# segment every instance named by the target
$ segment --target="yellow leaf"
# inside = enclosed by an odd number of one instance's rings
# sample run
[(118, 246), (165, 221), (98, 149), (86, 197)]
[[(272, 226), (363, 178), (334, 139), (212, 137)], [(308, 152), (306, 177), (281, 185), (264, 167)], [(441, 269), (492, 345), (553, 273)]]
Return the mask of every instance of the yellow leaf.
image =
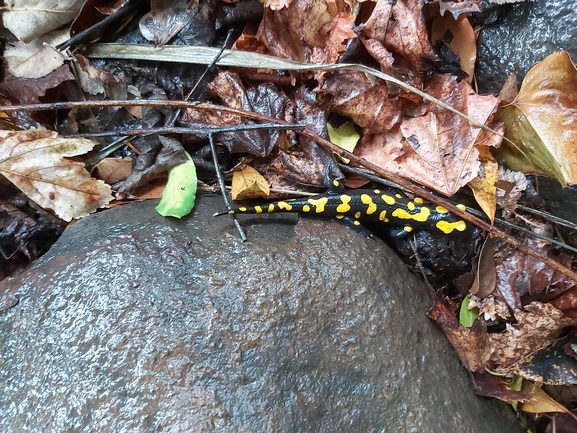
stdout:
[[(577, 152), (575, 146), (577, 142), (577, 71), (568, 53), (560, 52), (549, 56), (529, 71), (516, 98), (501, 117), (507, 127), (508, 135), (515, 143), (529, 158), (535, 168), (531, 171), (525, 162), (524, 173), (539, 173), (554, 177), (563, 185), (577, 183)], [(520, 162), (522, 158), (517, 151), (516, 157)]]
[(242, 200), (267, 197), (270, 193), (270, 188), (265, 178), (253, 168), (247, 165), (242, 170), (233, 172), (232, 187), (232, 196), (233, 200)]
[(112, 198), (110, 187), (102, 181), (92, 178), (85, 168), (83, 163), (70, 160), (64, 158), (83, 154), (92, 149), (95, 142), (81, 138), (69, 139), (57, 137), (57, 133), (40, 129), (24, 131), (0, 131), (0, 173), (26, 194), (32, 200), (42, 207), (52, 209), (61, 218), (66, 221), (85, 216), (108, 203)]
[(528, 381), (523, 381), (522, 391), (526, 391), (530, 393), (531, 399), (523, 403), (520, 408), (523, 411), (531, 413), (539, 413), (562, 412), (572, 417), (577, 420), (577, 417), (570, 411), (553, 399), (541, 389), (541, 384), (533, 384)]
[(496, 183), (498, 179), (498, 164), (491, 154), (488, 146), (478, 146), (479, 158), (482, 168), (477, 177), (472, 180), (468, 185), (472, 190), (476, 200), (481, 208), (493, 223), (496, 210)]

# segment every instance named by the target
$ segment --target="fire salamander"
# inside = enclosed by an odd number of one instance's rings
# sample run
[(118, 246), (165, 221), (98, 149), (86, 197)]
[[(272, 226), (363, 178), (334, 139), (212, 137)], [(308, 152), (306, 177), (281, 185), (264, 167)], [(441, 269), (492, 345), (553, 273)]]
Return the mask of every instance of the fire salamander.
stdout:
[[(347, 192), (331, 190), (329, 192), (308, 198), (284, 200), (264, 205), (249, 207), (239, 207), (232, 210), (217, 213), (213, 216), (242, 213), (249, 214), (255, 214), (279, 212), (291, 212), (339, 219), (348, 218), (357, 226), (368, 223), (389, 223), (402, 228), (398, 235), (409, 233), (416, 229), (436, 229), (445, 234), (464, 231), (468, 228), (465, 221), (449, 212), (446, 208), (439, 206), (434, 207), (425, 205), (424, 200), (418, 197), (411, 200), (400, 193), (394, 193), (384, 192), (378, 189), (360, 189)], [(341, 186), (337, 181), (333, 181), (335, 189)], [(457, 205), (459, 209), (466, 210), (465, 205)]]

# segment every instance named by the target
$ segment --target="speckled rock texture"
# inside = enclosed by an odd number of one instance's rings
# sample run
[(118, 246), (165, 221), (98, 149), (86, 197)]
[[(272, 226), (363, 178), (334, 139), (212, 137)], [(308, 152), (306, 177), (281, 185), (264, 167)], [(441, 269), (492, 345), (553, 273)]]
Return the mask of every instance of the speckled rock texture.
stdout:
[(249, 242), (241, 243), (229, 217), (212, 218), (213, 211), (222, 209), (220, 197), (201, 197), (193, 215), (181, 221), (161, 218), (149, 201), (103, 212), (75, 223), (42, 259), (25, 273), (0, 283), (0, 384), (0, 432), (15, 432), (464, 432), (471, 433), (522, 432), (508, 406), (475, 396), (466, 373), (442, 333), (426, 317), (431, 293), (393, 256), (387, 246), (331, 221), (302, 219), (289, 215), (272, 218), (244, 216)]
[(515, 70), (518, 76), (519, 83), (532, 66), (541, 61), (548, 55), (562, 50), (569, 51), (575, 63), (577, 59), (577, 0), (535, 0), (501, 6), (493, 10), (498, 11), (500, 17), (493, 23), (482, 28), (478, 42), (478, 52), (476, 74), (480, 92), (498, 93), (509, 75)]

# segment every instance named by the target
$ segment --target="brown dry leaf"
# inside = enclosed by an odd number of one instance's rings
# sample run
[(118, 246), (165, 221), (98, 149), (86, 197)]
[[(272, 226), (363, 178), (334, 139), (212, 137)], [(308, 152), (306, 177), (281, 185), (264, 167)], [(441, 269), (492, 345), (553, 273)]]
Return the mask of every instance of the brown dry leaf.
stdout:
[[(430, 43), (422, 9), (422, 2), (418, 0), (404, 0), (394, 2), (391, 12), (393, 19), (389, 20), (385, 37), (384, 46), (389, 50), (401, 54), (417, 71), (428, 70), (430, 63), (439, 60)], [(389, 2), (388, 0), (379, 0)]]
[(517, 77), (514, 71), (507, 79), (504, 84), (500, 92), (499, 91), (498, 99), (506, 103), (511, 103), (517, 96), (519, 92), (517, 84)]
[[(577, 71), (568, 53), (560, 52), (549, 56), (530, 70), (524, 80), (518, 95), (511, 105), (504, 108), (501, 118), (507, 127), (507, 135), (526, 155), (521, 155), (512, 148), (508, 148), (508, 153), (503, 155), (510, 168), (527, 173), (537, 173), (556, 178), (562, 185), (577, 183), (577, 122)], [(529, 162), (525, 156), (529, 157)]]
[(247, 165), (241, 170), (233, 172), (231, 196), (233, 200), (245, 200), (259, 198), (265, 198), (269, 196), (270, 192), (270, 188), (265, 178), (260, 173), (250, 166)]
[(101, 179), (110, 185), (114, 184), (127, 177), (132, 173), (132, 159), (128, 157), (126, 158), (105, 158), (102, 160), (93, 168), (92, 173), (95, 177)]
[(479, 298), (486, 298), (493, 292), (496, 286), (496, 275), (494, 253), (494, 249), (495, 247), (493, 238), (488, 237), (485, 241), (479, 255), (478, 264), (478, 268), (476, 273), (475, 280), (469, 292)]
[(523, 381), (522, 391), (530, 394), (531, 398), (523, 403), (519, 408), (523, 411), (531, 413), (542, 413), (561, 412), (571, 416), (577, 420), (577, 418), (574, 414), (551, 398), (548, 394), (543, 391), (540, 384), (534, 384), (528, 381)]
[(436, 293), (433, 307), (428, 311), (428, 317), (435, 321), (441, 328), (458, 355), (465, 368), (471, 372), (484, 372), (488, 356), (486, 346), (488, 337), (486, 331), (482, 326), (480, 321), (475, 321), (472, 327), (468, 328), (464, 328), (457, 319), (456, 315), (443, 295), (441, 289)]
[(360, 33), (360, 39), (367, 51), (380, 65), (383, 72), (402, 80), (406, 83), (418, 88), (422, 88), (422, 80), (419, 72), (430, 68), (430, 64), (438, 60), (429, 39), (422, 11), (422, 6), (418, 0), (405, 0), (393, 2), (386, 0), (377, 0), (376, 4), (369, 17), (361, 28)]
[(442, 41), (459, 57), (461, 69), (468, 74), (467, 82), (471, 83), (474, 76), (474, 71), (477, 51), (476, 46), (476, 38), (472, 27), (468, 19), (456, 19), (452, 16), (447, 14), (437, 18), (433, 21), (431, 29), (431, 40), (433, 44)]
[(571, 310), (577, 310), (577, 287), (573, 287), (548, 302), (556, 308), (562, 311)]
[(489, 218), (493, 225), (496, 211), (496, 183), (498, 180), (499, 167), (497, 162), (492, 155), (488, 146), (476, 146), (479, 153), (479, 159), (481, 166), (478, 176), (468, 184), (473, 192), (475, 199), (483, 211)]
[[(471, 125), (460, 116), (430, 104), (426, 104), (429, 110), (424, 116), (403, 119), (399, 128), (395, 128), (390, 134), (378, 134), (363, 137), (362, 144), (355, 149), (356, 154), (392, 172), (411, 179), (445, 195), (451, 196), (478, 175), (479, 167), (478, 150), (474, 147), (475, 143), (495, 146), (500, 143), (500, 136), (481, 133), (481, 129)], [(477, 95), (467, 82), (458, 83), (454, 77), (435, 75), (427, 89), (427, 93), (445, 102), (483, 124), (489, 120), (498, 102), (495, 97)]]
[(328, 109), (350, 119), (356, 124), (363, 128), (365, 134), (383, 133), (388, 132), (400, 121), (403, 102), (398, 98), (389, 98), (388, 86), (384, 84), (374, 85), (365, 74), (354, 71), (338, 71), (325, 79), (321, 91), (331, 96), (331, 104)]
[(256, 36), (268, 49), (271, 54), (279, 57), (308, 63), (325, 64), (331, 64), (336, 62), (340, 53), (344, 50), (345, 41), (356, 37), (353, 28), (355, 17), (351, 11), (351, 6), (346, 0), (293, 0), (287, 7), (276, 11), (271, 8), (265, 9), (262, 21)]
[(494, 371), (507, 373), (508, 369), (523, 358), (552, 344), (561, 334), (565, 327), (577, 325), (577, 320), (565, 316), (562, 312), (551, 305), (538, 302), (533, 302), (522, 309), (514, 312), (517, 323), (513, 324), (507, 324), (506, 331), (502, 333), (488, 335), (488, 357), (499, 366)]
[(85, 216), (108, 203), (112, 198), (110, 187), (102, 181), (92, 178), (85, 169), (83, 163), (73, 161), (64, 158), (83, 154), (92, 149), (95, 142), (80, 138), (72, 139), (58, 138), (57, 133), (45, 130), (12, 131), (0, 131), (0, 172), (32, 200), (42, 207), (52, 209), (61, 218), (66, 221)]

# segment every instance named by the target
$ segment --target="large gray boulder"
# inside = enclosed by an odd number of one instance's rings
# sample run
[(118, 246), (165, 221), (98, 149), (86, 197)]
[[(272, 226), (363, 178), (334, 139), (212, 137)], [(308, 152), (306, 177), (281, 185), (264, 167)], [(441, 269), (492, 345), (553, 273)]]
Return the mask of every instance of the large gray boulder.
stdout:
[(476, 76), (481, 92), (499, 93), (506, 79), (512, 72), (516, 72), (520, 82), (532, 66), (543, 60), (548, 55), (562, 50), (567, 51), (572, 55), (573, 61), (577, 61), (577, 0), (538, 0), (493, 7), (494, 12), (499, 11), (498, 19), (493, 23), (482, 27), (479, 37)]
[(4, 309), (0, 314), (0, 431), (5, 432), (384, 432), (522, 432), (509, 407), (474, 395), (467, 375), (441, 332), (425, 317), (431, 296), (423, 284), (411, 275), (383, 242), (369, 239), (332, 221), (303, 219), (296, 225), (294, 216), (244, 218), (250, 241), (242, 244), (229, 218), (212, 218), (212, 213), (222, 207), (219, 197), (202, 197), (192, 217), (180, 221), (162, 218), (154, 212), (154, 203), (141, 203), (103, 212), (82, 220), (69, 228), (48, 254), (25, 273), (0, 283), (0, 294)]

